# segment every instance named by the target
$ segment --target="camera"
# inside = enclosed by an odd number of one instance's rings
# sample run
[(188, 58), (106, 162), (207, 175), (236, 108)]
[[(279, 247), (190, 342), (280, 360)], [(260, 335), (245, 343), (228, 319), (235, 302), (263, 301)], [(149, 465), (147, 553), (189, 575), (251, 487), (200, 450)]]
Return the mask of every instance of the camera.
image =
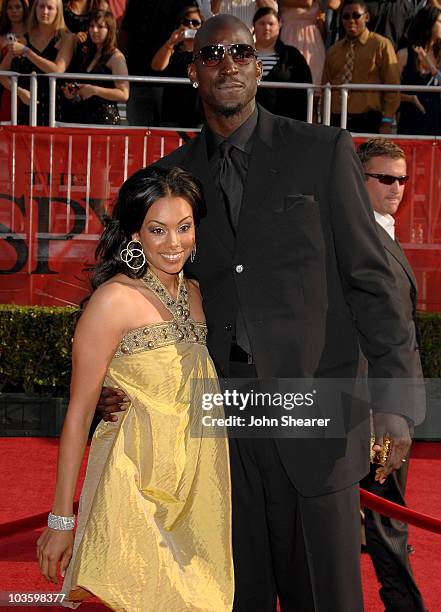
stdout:
[(75, 82), (69, 82), (71, 83), (66, 83), (66, 87), (68, 91), (70, 94), (74, 94), (78, 92), (79, 88), (79, 84)]
[(195, 37), (197, 33), (197, 30), (195, 29), (185, 29), (184, 32), (184, 38), (190, 39)]
[(15, 34), (11, 33), (7, 33), (6, 35), (6, 39), (8, 43), (13, 43), (17, 41)]

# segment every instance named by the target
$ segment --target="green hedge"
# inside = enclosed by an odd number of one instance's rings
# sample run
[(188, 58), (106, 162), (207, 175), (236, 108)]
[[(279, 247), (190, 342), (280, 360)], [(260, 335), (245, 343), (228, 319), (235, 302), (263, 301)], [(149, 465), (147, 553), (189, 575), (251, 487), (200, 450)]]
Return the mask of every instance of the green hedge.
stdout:
[(441, 313), (418, 313), (418, 324), (420, 348), (422, 362), (424, 374), (426, 378), (441, 378)]
[[(5, 391), (10, 390), (67, 395), (69, 390), (71, 341), (79, 309), (68, 307), (47, 307), (0, 305), (0, 374), (1, 388)], [(421, 354), (425, 376), (433, 378), (441, 377), (441, 313), (419, 314), (419, 326), (421, 342)]]
[(24, 391), (28, 393), (49, 393), (53, 395), (63, 396), (68, 394), (70, 379), (70, 367), (71, 343), (78, 312), (78, 308), (68, 307), (51, 307), (0, 305), (0, 380), (2, 391)]

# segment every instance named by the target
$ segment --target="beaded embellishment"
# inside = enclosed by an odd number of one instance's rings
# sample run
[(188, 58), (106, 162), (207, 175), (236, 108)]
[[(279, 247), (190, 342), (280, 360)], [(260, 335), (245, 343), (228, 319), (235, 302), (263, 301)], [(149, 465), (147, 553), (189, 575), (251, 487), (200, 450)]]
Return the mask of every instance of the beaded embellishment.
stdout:
[(118, 357), (182, 342), (190, 342), (202, 344), (206, 344), (207, 329), (205, 324), (193, 321), (189, 316), (188, 295), (182, 271), (179, 276), (179, 282), (176, 300), (172, 298), (162, 283), (149, 269), (145, 276), (141, 279), (158, 298), (173, 316), (171, 320), (144, 326), (130, 331), (126, 334), (114, 356)]

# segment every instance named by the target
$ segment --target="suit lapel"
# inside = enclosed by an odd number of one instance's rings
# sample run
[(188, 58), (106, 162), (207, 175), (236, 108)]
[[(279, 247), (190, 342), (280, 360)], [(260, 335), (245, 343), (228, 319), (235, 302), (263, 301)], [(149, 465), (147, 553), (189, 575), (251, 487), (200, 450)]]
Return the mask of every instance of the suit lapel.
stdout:
[(204, 129), (200, 135), (191, 141), (187, 153), (184, 164), (188, 171), (198, 177), (203, 186), (205, 201), (207, 209), (207, 215), (202, 221), (206, 228), (210, 230), (221, 246), (231, 253), (234, 251), (235, 239), (225, 212), (223, 203), (216, 188), (215, 182), (209, 168)]
[(415, 276), (411, 267), (401, 247), (397, 241), (392, 239), (387, 232), (381, 225), (377, 224), (379, 231), (380, 237), (384, 247), (395, 259), (403, 268), (415, 290), (416, 290), (417, 284)]
[(241, 208), (236, 238), (242, 242), (255, 224), (259, 210), (265, 203), (266, 197), (273, 190), (278, 178), (279, 168), (276, 149), (273, 145), (273, 132), (276, 126), (274, 117), (268, 113), (259, 106), (259, 130), (256, 136), (250, 160)]

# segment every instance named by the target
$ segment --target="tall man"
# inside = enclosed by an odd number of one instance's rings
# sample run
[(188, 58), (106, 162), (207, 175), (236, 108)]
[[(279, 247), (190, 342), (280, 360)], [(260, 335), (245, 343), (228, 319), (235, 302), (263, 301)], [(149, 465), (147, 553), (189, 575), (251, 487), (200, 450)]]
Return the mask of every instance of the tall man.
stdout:
[[(182, 166), (202, 180), (208, 210), (198, 229), (197, 254), (190, 271), (199, 279), (209, 331), (207, 342), (220, 375), (263, 378), (354, 377), (358, 367), (360, 342), (374, 378), (397, 378), (410, 376), (416, 356), (396, 298), (395, 285), (378, 235), (360, 167), (348, 133), (339, 129), (315, 126), (269, 114), (254, 103), (261, 70), (248, 27), (231, 15), (220, 15), (207, 20), (196, 36), (193, 62), (189, 67), (189, 78), (199, 89), (207, 124), (200, 135), (159, 162), (167, 166)], [(359, 612), (363, 610), (359, 562), (360, 543), (358, 482), (368, 471), (368, 447), (350, 432), (344, 439), (231, 439), (230, 449), (233, 496), (233, 547), (235, 571), (235, 612), (274, 612), (278, 594), (283, 612)], [(412, 399), (396, 401), (390, 395), (391, 385), (379, 385), (383, 392), (375, 398), (382, 411), (373, 415), (378, 445), (387, 433), (393, 440), (388, 462), (376, 477), (382, 480), (401, 465), (410, 445), (409, 423), (419, 419)]]
[[(239, 20), (225, 15), (208, 20), (195, 38), (194, 62), (189, 66), (189, 78), (198, 87), (207, 123), (201, 135), (163, 160), (160, 164), (184, 166), (203, 182), (208, 212), (198, 232), (198, 254), (191, 270), (200, 281), (209, 330), (208, 345), (221, 375), (258, 377), (354, 376), (358, 363), (358, 338), (369, 361), (373, 377), (411, 377), (416, 355), (395, 294), (394, 282), (375, 229), (372, 212), (348, 132), (309, 125), (271, 115), (255, 105), (254, 98), (262, 70), (253, 53), (251, 34)], [(359, 565), (358, 490), (355, 483), (367, 472), (367, 452), (349, 435), (343, 444), (335, 440), (230, 440), (233, 490), (233, 536), (237, 611), (273, 611), (277, 592), (283, 610), (345, 612), (362, 611)], [(394, 448), (382, 477), (401, 465), (410, 445), (408, 422), (414, 420), (413, 408), (387, 404), (386, 398), (381, 408), (391, 413), (374, 415), (378, 442), (387, 431), (394, 439)]]
[[(417, 350), (417, 342), (415, 321), (416, 303), (416, 280), (411, 267), (395, 236), (395, 222), (394, 217), (402, 200), (407, 179), (406, 159), (403, 150), (396, 144), (383, 138), (373, 138), (360, 145), (358, 149), (358, 155), (362, 163), (366, 179), (366, 186), (374, 212), (380, 238), (386, 253), (393, 274), (396, 280), (403, 313), (408, 323), (413, 345)], [(366, 544), (381, 584), (380, 595), (387, 611), (424, 612), (425, 607), (411, 570), (407, 548), (408, 536), (407, 524), (380, 515), (366, 508), (365, 519)], [(375, 481), (373, 465), (370, 473), (361, 482), (362, 487), (395, 503), (405, 505), (404, 496), (409, 463), (405, 462), (400, 470), (393, 473), (382, 485)], [(415, 360), (414, 378), (423, 377), (419, 360)]]

